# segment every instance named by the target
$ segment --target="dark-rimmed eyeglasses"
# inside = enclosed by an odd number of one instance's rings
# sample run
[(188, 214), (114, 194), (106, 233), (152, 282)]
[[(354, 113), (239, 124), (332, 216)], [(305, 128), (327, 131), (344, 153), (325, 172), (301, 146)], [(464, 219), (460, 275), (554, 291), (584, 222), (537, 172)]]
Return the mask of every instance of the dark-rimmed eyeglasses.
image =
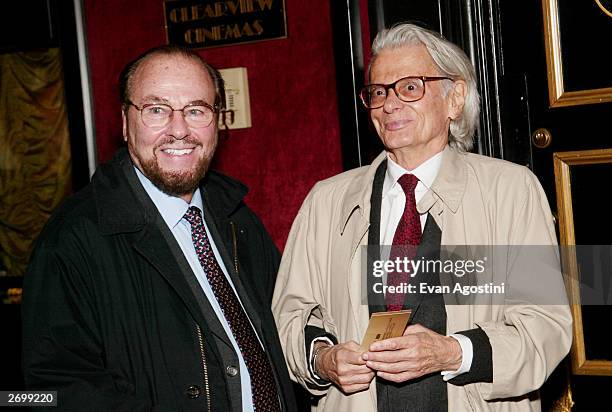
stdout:
[(148, 127), (155, 128), (159, 128), (167, 126), (171, 121), (175, 112), (182, 112), (183, 117), (188, 126), (196, 128), (206, 127), (210, 125), (215, 117), (216, 109), (205, 102), (201, 101), (189, 104), (180, 109), (175, 109), (171, 106), (167, 104), (157, 103), (153, 103), (145, 104), (140, 107), (128, 100), (127, 104), (137, 109), (140, 113), (143, 124)]
[(405, 102), (413, 102), (422, 99), (425, 94), (425, 83), (429, 81), (448, 80), (452, 80), (451, 78), (438, 76), (407, 76), (389, 84), (370, 84), (363, 87), (360, 93), (360, 97), (364, 106), (368, 109), (376, 109), (383, 106), (388, 95), (389, 89), (393, 89), (399, 99)]

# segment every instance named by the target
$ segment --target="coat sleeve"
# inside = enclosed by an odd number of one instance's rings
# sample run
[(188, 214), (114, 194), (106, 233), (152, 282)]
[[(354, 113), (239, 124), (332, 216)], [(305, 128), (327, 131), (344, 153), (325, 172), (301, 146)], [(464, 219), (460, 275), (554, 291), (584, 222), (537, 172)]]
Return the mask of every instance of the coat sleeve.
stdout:
[(492, 349), (493, 378), (491, 383), (477, 383), (476, 387), (483, 399), (488, 400), (522, 396), (540, 388), (569, 350), (572, 339), (572, 319), (559, 262), (559, 257), (552, 215), (545, 195), (536, 177), (525, 168), (521, 176), (522, 182), (516, 186), (515, 198), (521, 200), (513, 207), (509, 207), (501, 212), (511, 214), (512, 219), (504, 218), (511, 226), (502, 229), (508, 232), (505, 268), (507, 289), (503, 309), (503, 319), (477, 323), (487, 335)]
[(155, 406), (146, 400), (133, 397), (120, 390), (122, 379), (112, 377), (104, 364), (104, 351), (99, 333), (95, 303), (95, 291), (88, 280), (95, 268), (89, 263), (87, 250), (77, 235), (72, 235), (70, 230), (62, 230), (62, 234), (55, 233), (47, 237), (43, 234), (34, 252), (24, 279), (24, 289), (22, 309), (23, 337), (22, 365), (25, 384), (28, 390), (57, 390), (58, 407), (62, 410), (77, 411), (92, 408), (99, 410), (132, 411), (154, 410)]
[(317, 240), (315, 225), (322, 222), (313, 222), (313, 194), (312, 191), (305, 201), (293, 223), (285, 249), (282, 257), (273, 297), (272, 308), (291, 378), (299, 383), (315, 395), (320, 395), (326, 393), (327, 388), (321, 387), (310, 373), (308, 367), (308, 356), (306, 352), (305, 329), (307, 325), (313, 326), (333, 335), (337, 336), (335, 325), (325, 306), (324, 294), (321, 278), (321, 269), (326, 267), (325, 262), (320, 262), (321, 256), (314, 257), (314, 245)]

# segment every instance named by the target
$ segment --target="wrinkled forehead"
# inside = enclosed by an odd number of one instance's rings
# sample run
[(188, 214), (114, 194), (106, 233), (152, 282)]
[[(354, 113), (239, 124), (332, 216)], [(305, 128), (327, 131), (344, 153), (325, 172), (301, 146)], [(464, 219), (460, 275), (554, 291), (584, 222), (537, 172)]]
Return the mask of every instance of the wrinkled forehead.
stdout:
[(204, 93), (211, 96), (215, 96), (215, 90), (213, 80), (208, 72), (201, 63), (192, 58), (180, 55), (167, 55), (158, 54), (147, 57), (137, 68), (131, 79), (129, 87), (130, 92), (130, 96), (146, 95), (157, 92), (166, 92), (179, 91), (180, 89), (191, 90), (200, 94)]
[(419, 44), (396, 47), (387, 48), (380, 51), (374, 59), (371, 66), (370, 75), (370, 83), (390, 83), (395, 81), (400, 78), (408, 76), (431, 76), (440, 74), (437, 66), (424, 45)]

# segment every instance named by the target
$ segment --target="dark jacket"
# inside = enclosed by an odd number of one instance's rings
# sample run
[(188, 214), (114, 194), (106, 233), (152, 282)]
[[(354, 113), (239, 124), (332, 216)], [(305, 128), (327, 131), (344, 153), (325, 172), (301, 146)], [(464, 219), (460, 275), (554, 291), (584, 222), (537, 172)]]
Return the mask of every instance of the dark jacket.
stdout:
[[(228, 410), (236, 387), (223, 362), (215, 336), (224, 333), (217, 321), (212, 322), (206, 306), (194, 291), (194, 277), (177, 243), (139, 182), (126, 151), (122, 149), (113, 160), (98, 169), (87, 187), (65, 202), (53, 215), (40, 237), (24, 281), (23, 308), (23, 370), (27, 389), (58, 390), (58, 405), (65, 410), (111, 410), (115, 411), (166, 410)], [(279, 260), (278, 251), (259, 220), (242, 201), (247, 189), (241, 184), (216, 172), (209, 172), (201, 184), (207, 223), (217, 229), (213, 237), (245, 307), (271, 360), (281, 396), (284, 410), (296, 410), (295, 402), (273, 318), (269, 308)]]

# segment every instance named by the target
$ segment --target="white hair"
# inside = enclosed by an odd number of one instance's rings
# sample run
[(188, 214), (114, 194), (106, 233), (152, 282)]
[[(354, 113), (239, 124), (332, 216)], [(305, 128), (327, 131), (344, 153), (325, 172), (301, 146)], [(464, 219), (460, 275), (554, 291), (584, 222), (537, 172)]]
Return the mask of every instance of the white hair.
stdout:
[[(474, 134), (479, 124), (480, 100), (477, 89), (475, 70), (470, 60), (462, 49), (445, 39), (438, 33), (413, 24), (403, 23), (379, 32), (372, 44), (372, 55), (368, 72), (370, 76), (372, 66), (381, 52), (386, 49), (417, 45), (421, 45), (425, 47), (432, 58), (441, 74), (455, 80), (464, 80), (467, 85), (467, 94), (462, 113), (459, 117), (451, 121), (449, 133), (449, 145), (462, 151), (468, 151), (472, 149), (474, 142)], [(444, 81), (444, 89), (447, 94), (452, 89), (452, 82)]]

